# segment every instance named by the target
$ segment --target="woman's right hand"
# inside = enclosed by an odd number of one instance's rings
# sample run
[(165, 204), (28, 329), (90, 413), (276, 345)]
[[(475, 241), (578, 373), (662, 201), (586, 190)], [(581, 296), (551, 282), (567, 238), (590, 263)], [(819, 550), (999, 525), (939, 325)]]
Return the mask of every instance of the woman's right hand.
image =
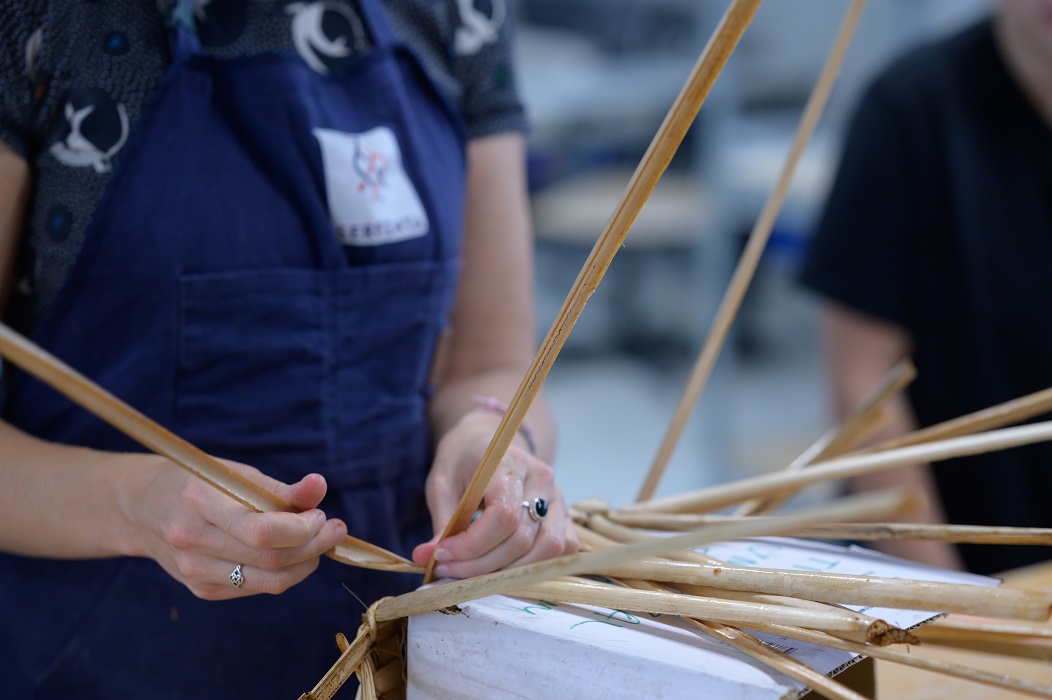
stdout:
[[(337, 519), (328, 519), (317, 507), (328, 489), (323, 477), (314, 473), (289, 486), (245, 465), (226, 461), (230, 467), (276, 494), (301, 512), (256, 513), (167, 460), (153, 455), (122, 455), (118, 457), (140, 462), (129, 466), (120, 488), (120, 510), (131, 529), (130, 554), (152, 558), (200, 599), (219, 600), (263, 593), (278, 594), (303, 580), (317, 568), (320, 556), (347, 536), (346, 524)], [(238, 564), (244, 582), (236, 588), (229, 577)]]

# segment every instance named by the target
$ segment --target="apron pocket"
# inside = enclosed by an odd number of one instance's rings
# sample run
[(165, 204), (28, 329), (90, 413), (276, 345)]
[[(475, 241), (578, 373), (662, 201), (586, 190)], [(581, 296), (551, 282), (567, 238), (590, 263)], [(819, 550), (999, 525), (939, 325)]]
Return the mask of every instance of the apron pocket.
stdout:
[[(330, 270), (288, 269), (185, 275), (180, 280), (180, 331), (179, 366), (176, 379), (175, 425), (178, 432), (209, 453), (254, 465), (276, 478), (291, 482), (314, 470), (347, 485), (389, 480), (404, 472), (407, 450), (418, 459), (427, 453), (427, 380), (437, 338), (447, 319), (456, 267), (453, 263), (418, 262)], [(373, 466), (378, 458), (385, 463), (381, 474)]]
[[(188, 440), (213, 455), (245, 462), (264, 469), (265, 465), (287, 465), (294, 459), (304, 465), (315, 459), (326, 460), (324, 385), (334, 363), (329, 351), (324, 276), (312, 271), (257, 271), (183, 276), (180, 282), (180, 342), (175, 405), (175, 428)], [(265, 469), (278, 479), (283, 477)]]

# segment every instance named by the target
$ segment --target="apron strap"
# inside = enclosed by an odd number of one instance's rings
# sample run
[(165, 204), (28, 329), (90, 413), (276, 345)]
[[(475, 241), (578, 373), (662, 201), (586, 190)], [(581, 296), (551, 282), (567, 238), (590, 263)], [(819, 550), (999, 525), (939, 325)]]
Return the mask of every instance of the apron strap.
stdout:
[(170, 47), (173, 64), (178, 63), (201, 51), (200, 41), (197, 34), (197, 28), (194, 13), (198, 0), (165, 0), (162, 11), (166, 12), (165, 20), (170, 29)]
[(394, 32), (391, 26), (381, 0), (357, 0), (356, 4), (359, 12), (376, 47), (391, 47), (401, 43)]
[(197, 4), (198, 0), (167, 0), (168, 10), (168, 15), (167, 19), (171, 27), (180, 27), (196, 34), (196, 25), (194, 15), (194, 11)]

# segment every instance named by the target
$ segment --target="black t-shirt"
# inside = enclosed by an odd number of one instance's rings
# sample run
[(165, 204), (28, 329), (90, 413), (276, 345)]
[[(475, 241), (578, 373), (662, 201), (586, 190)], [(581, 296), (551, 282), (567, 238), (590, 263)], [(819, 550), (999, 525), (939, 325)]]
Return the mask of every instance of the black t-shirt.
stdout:
[[(861, 101), (848, 132), (838, 176), (814, 238), (802, 275), (803, 284), (838, 302), (905, 328), (912, 338), (918, 376), (909, 393), (919, 423), (926, 426), (1052, 386), (1052, 133), (1006, 70), (988, 20), (944, 40), (915, 49), (897, 61), (872, 84)], [(1040, 445), (936, 463), (933, 468), (950, 522), (966, 524), (1052, 527), (1052, 445)], [(972, 571), (995, 572), (1050, 558), (1052, 549), (987, 546), (962, 546), (965, 562)]]

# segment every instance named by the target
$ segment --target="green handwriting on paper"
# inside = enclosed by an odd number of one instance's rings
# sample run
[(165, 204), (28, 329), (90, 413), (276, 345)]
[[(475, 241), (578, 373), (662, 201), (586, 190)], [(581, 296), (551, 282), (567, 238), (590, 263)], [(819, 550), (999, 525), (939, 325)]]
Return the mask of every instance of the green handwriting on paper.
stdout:
[(833, 572), (845, 563), (834, 554), (818, 556), (785, 548), (779, 545), (763, 542), (752, 542), (729, 548), (725, 544), (700, 549), (701, 552), (735, 566), (758, 566), (767, 568), (822, 572)]
[[(623, 610), (597, 611), (586, 611), (599, 618), (594, 620), (583, 620), (572, 625), (567, 629), (573, 629), (582, 625), (592, 622), (618, 627), (623, 627), (627, 625), (640, 625), (639, 618)], [(559, 607), (557, 603), (538, 600), (534, 604), (519, 606), (504, 603), (503, 607), (533, 616), (539, 615)], [(648, 617), (655, 619), (662, 616), (658, 613), (646, 613)], [(582, 608), (580, 612), (586, 612)]]
[(773, 561), (783, 549), (783, 547), (766, 543), (749, 544), (743, 551), (735, 552), (729, 555), (725, 554), (721, 556), (719, 548), (706, 547), (699, 550), (703, 553), (721, 559), (727, 564), (735, 566), (773, 566)]
[(613, 610), (606, 614), (596, 611), (591, 612), (602, 619), (593, 620), (586, 620), (576, 623), (569, 628), (572, 629), (591, 622), (609, 625), (616, 627), (624, 627), (622, 623), (634, 625), (640, 625), (640, 619), (631, 614), (621, 610)]
[(536, 611), (549, 611), (559, 606), (555, 603), (546, 601), (536, 601), (536, 605), (529, 605), (520, 607), (506, 604), (503, 606), (511, 609), (520, 611), (530, 615), (536, 615)]
[(812, 556), (806, 558), (807, 564), (798, 563), (794, 564), (793, 568), (803, 571), (830, 572), (842, 563), (839, 559), (831, 559)]

